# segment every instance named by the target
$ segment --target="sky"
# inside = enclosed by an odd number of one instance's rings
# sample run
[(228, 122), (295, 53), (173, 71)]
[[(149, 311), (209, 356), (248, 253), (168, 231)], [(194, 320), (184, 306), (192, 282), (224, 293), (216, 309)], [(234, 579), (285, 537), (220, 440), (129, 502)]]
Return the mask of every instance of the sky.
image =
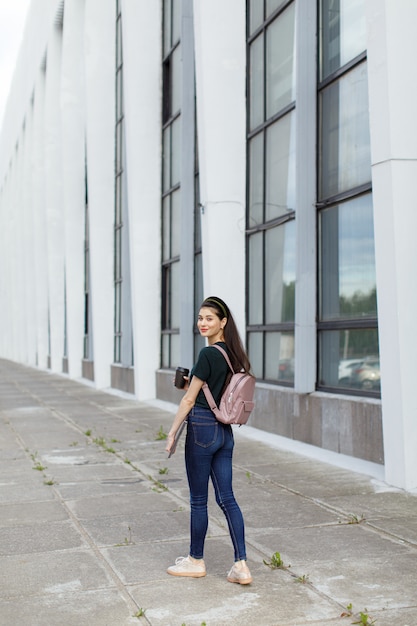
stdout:
[(1, 128), (8, 95), (19, 50), (23, 34), (25, 21), (31, 0), (0, 0), (0, 128)]

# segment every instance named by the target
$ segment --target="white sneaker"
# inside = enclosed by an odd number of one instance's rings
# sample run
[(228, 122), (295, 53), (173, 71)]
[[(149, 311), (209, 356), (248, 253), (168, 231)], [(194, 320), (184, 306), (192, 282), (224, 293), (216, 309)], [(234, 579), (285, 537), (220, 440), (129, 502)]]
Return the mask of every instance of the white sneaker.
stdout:
[(236, 583), (243, 585), (250, 584), (253, 580), (250, 573), (249, 569), (247, 568), (244, 569), (238, 568), (235, 563), (228, 574), (227, 579), (229, 582)]
[(190, 556), (186, 557), (178, 557), (175, 562), (175, 565), (171, 566), (167, 569), (167, 573), (174, 576), (192, 577), (197, 578), (206, 576), (206, 570), (204, 560), (202, 559), (197, 562), (191, 560)]

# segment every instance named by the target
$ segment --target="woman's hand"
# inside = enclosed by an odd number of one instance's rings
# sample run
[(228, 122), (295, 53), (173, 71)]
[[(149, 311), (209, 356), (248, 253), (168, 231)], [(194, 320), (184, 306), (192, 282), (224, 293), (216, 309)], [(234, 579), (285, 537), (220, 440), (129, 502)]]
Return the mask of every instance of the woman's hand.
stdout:
[(185, 377), (187, 387), (186, 392), (182, 398), (172, 425), (167, 437), (165, 450), (169, 453), (175, 444), (175, 436), (177, 432), (193, 407), (197, 396), (204, 383), (202, 380), (194, 376), (189, 384), (189, 377)]
[(172, 379), (173, 385), (178, 391), (184, 391), (188, 390), (189, 386), (189, 380), (190, 380), (188, 376), (183, 376), (184, 384), (184, 386), (180, 388), (176, 387), (175, 386), (175, 377)]
[(172, 433), (168, 433), (166, 442), (166, 446), (165, 451), (169, 453), (174, 444), (175, 436), (176, 435)]

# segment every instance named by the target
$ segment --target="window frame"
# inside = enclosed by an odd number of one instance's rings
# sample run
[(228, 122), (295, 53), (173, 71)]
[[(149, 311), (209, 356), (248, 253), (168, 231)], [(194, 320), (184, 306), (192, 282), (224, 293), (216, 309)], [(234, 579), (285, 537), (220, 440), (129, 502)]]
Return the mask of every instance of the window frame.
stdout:
[[(294, 387), (294, 380), (283, 380), (278, 377), (271, 379), (266, 376), (267, 365), (266, 360), (267, 353), (266, 344), (269, 333), (291, 333), (295, 337), (295, 320), (276, 323), (265, 323), (266, 307), (266, 279), (265, 270), (266, 248), (266, 233), (272, 229), (283, 227), (294, 220), (296, 213), (295, 208), (287, 209), (286, 212), (271, 219), (266, 219), (267, 167), (267, 152), (268, 148), (266, 138), (268, 129), (278, 122), (294, 112), (296, 108), (295, 98), (267, 119), (267, 95), (268, 91), (267, 76), (267, 52), (268, 42), (267, 33), (268, 29), (276, 19), (292, 5), (296, 5), (295, 0), (283, 0), (275, 10), (267, 17), (267, 2), (263, 1), (263, 22), (250, 33), (250, 21), (251, 5), (255, 0), (247, 0), (247, 23), (246, 56), (248, 69), (246, 78), (247, 100), (246, 131), (246, 207), (246, 227), (245, 231), (246, 253), (246, 275), (245, 280), (247, 285), (245, 306), (246, 326), (246, 341), (249, 349), (252, 334), (261, 333), (262, 352), (260, 362), (262, 371), (260, 376), (256, 375), (258, 380), (286, 387)], [(250, 238), (260, 232), (262, 237), (262, 313), (262, 323), (250, 324), (249, 317), (251, 288), (250, 283)], [(251, 182), (250, 156), (252, 140), (262, 134), (262, 222), (258, 224), (251, 224), (250, 204)], [(262, 54), (263, 120), (251, 129), (251, 46), (261, 35), (263, 39), (262, 43), (263, 49)], [(295, 19), (294, 21), (294, 39), (296, 36)]]
[(322, 283), (323, 279), (321, 264), (321, 249), (322, 245), (319, 224), (321, 211), (333, 208), (350, 201), (372, 193), (372, 178), (368, 181), (336, 193), (332, 193), (327, 196), (320, 196), (321, 186), (321, 173), (320, 169), (322, 142), (322, 121), (320, 115), (320, 101), (321, 93), (331, 85), (336, 83), (361, 66), (367, 64), (367, 50), (363, 51), (338, 68), (321, 79), (321, 64), (323, 55), (321, 34), (323, 30), (322, 19), (322, 3), (318, 0), (318, 14), (319, 24), (317, 45), (318, 47), (317, 62), (317, 110), (316, 142), (317, 150), (316, 185), (317, 194), (316, 207), (317, 259), (317, 325), (317, 375), (316, 390), (331, 393), (342, 393), (346, 395), (380, 398), (380, 391), (359, 389), (338, 384), (332, 385), (321, 383), (320, 378), (322, 353), (321, 352), (321, 342), (323, 334), (327, 331), (372, 330), (378, 330), (378, 318), (377, 314), (349, 318), (341, 316), (334, 319), (322, 319), (321, 314)]

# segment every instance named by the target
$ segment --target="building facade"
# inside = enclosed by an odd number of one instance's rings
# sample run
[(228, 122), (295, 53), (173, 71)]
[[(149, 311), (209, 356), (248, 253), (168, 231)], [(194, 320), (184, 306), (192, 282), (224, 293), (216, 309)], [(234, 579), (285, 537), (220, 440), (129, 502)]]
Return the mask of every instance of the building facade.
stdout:
[(250, 423), (263, 431), (341, 455), (380, 466), (388, 483), (408, 489), (417, 488), (417, 403), (413, 387), (417, 300), (412, 268), (417, 266), (417, 249), (412, 238), (417, 214), (412, 186), (417, 174), (417, 87), (411, 79), (417, 45), (412, 29), (417, 17), (415, 0), (170, 0), (35, 0), (31, 6), (2, 129), (0, 152), (0, 229), (1, 357), (136, 394), (137, 398), (179, 402), (171, 380), (176, 365), (190, 366), (203, 345), (194, 325), (200, 301), (211, 293), (226, 299), (237, 320), (257, 379), (256, 408)]

